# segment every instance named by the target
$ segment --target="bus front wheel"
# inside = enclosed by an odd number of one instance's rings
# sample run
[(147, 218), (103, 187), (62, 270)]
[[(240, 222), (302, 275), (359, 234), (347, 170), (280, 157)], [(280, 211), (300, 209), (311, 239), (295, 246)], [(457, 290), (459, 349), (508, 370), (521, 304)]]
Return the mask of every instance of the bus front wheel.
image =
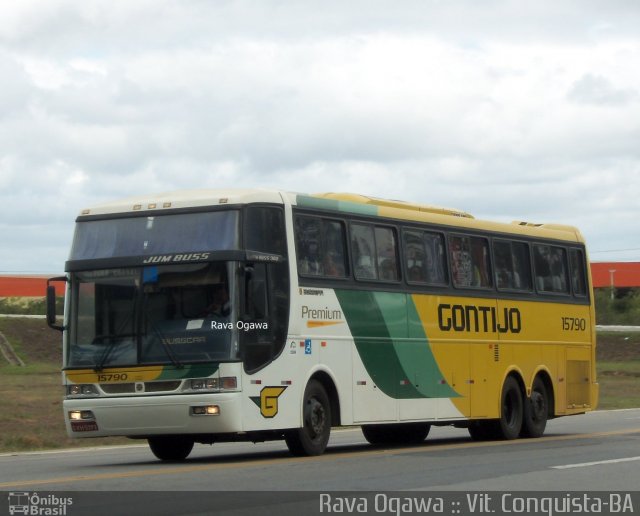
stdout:
[(148, 438), (148, 444), (153, 454), (159, 459), (167, 461), (180, 461), (186, 459), (192, 450), (194, 445), (194, 441), (186, 437), (178, 436), (157, 436)]
[(303, 402), (303, 427), (288, 431), (285, 435), (285, 441), (291, 453), (297, 456), (312, 456), (322, 454), (325, 450), (329, 439), (331, 428), (331, 412), (329, 398), (322, 384), (315, 380), (311, 380), (305, 390)]

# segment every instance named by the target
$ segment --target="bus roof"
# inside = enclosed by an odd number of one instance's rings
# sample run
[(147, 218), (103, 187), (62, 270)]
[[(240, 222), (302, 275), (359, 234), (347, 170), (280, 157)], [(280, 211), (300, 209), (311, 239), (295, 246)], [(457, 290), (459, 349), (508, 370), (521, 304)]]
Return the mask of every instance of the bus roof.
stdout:
[(82, 210), (79, 216), (137, 213), (141, 212), (151, 215), (157, 210), (208, 207), (244, 204), (255, 202), (283, 204), (282, 193), (275, 190), (259, 189), (192, 189), (190, 190), (179, 190), (155, 194), (135, 196), (98, 205)]
[(142, 196), (136, 196), (94, 206), (81, 211), (80, 216), (145, 213), (151, 215), (158, 210), (164, 210), (257, 203), (288, 204), (323, 210), (383, 217), (471, 229), (483, 230), (528, 236), (580, 242), (584, 240), (579, 230), (572, 226), (556, 224), (541, 224), (518, 221), (507, 223), (478, 220), (465, 211), (423, 204), (384, 199), (349, 193), (332, 193), (300, 194), (267, 189), (193, 189), (174, 191)]
[(308, 196), (297, 194), (296, 203), (300, 206), (307, 206), (313, 208), (334, 210), (395, 219), (430, 223), (440, 225), (521, 235), (530, 237), (549, 238), (567, 241), (584, 242), (584, 238), (576, 227), (558, 224), (545, 224), (517, 221), (509, 223), (486, 221), (476, 219), (468, 213), (460, 210), (406, 202), (382, 199), (347, 193), (321, 193)]

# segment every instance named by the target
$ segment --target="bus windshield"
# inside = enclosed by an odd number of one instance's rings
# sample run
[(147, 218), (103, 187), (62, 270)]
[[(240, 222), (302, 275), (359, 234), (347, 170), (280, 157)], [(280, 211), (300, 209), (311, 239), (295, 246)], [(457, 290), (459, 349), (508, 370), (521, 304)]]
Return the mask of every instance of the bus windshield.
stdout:
[(105, 367), (150, 364), (171, 364), (178, 366), (187, 363), (236, 359), (237, 353), (237, 341), (235, 325), (237, 318), (234, 300), (235, 284), (231, 261), (108, 269), (73, 273), (72, 278), (71, 320), (76, 321), (70, 328), (70, 342), (67, 360), (67, 367), (90, 367), (98, 370)]

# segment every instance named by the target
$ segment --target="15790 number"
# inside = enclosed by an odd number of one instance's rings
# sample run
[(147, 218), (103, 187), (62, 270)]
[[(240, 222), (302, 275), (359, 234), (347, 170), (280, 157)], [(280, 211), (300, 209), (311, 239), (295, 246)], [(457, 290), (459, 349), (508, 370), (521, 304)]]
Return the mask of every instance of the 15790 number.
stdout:
[(99, 382), (121, 381), (125, 381), (128, 379), (128, 375), (125, 373), (112, 373), (110, 374), (98, 374), (97, 377)]
[(562, 317), (562, 329), (565, 331), (585, 331), (587, 326), (586, 319), (582, 318)]

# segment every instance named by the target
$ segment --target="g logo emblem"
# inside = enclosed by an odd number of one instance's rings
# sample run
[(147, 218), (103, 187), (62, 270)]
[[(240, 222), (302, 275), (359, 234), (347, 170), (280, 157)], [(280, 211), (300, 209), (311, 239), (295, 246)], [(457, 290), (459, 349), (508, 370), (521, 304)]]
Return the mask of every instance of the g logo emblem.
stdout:
[(261, 415), (265, 418), (272, 418), (276, 416), (278, 412), (278, 397), (284, 392), (287, 387), (273, 386), (271, 387), (267, 386), (262, 389), (260, 393), (260, 397), (251, 397), (250, 399), (259, 406)]

